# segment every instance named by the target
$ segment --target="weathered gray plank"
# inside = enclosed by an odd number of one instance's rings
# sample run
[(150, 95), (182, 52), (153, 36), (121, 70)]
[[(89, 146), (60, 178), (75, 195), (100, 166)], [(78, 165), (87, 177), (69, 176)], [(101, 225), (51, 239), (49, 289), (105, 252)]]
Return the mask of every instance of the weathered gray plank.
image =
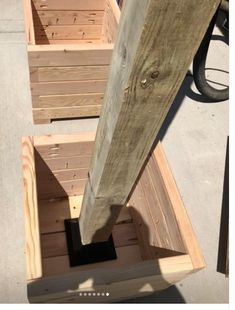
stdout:
[(84, 245), (93, 241), (102, 241), (108, 238), (121, 208), (125, 204), (129, 194), (148, 155), (158, 132), (176, 95), (196, 51), (211, 19), (220, 1), (216, 0), (190, 0), (153, 0), (135, 1), (131, 0), (126, 3), (120, 23), (119, 30), (113, 55), (107, 88), (104, 101), (104, 106), (99, 123), (95, 146), (88, 181), (85, 192), (80, 221), (81, 233)]

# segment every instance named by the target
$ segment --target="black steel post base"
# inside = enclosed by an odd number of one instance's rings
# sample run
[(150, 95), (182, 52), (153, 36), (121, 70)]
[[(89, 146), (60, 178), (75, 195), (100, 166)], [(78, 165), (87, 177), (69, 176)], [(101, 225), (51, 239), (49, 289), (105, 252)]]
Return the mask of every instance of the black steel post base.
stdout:
[(70, 268), (71, 267), (88, 264), (117, 259), (116, 251), (114, 245), (112, 234), (106, 242), (101, 242), (84, 245), (82, 244), (81, 240), (78, 217), (75, 219), (68, 219), (64, 221), (66, 235), (68, 252), (70, 264)]

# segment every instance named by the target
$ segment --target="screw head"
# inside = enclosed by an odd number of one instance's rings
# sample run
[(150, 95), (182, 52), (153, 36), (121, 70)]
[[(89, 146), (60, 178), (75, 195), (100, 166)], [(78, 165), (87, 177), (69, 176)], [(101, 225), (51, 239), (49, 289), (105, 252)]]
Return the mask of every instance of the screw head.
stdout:
[(145, 79), (141, 80), (141, 85), (144, 86), (146, 85), (147, 81), (146, 77)]

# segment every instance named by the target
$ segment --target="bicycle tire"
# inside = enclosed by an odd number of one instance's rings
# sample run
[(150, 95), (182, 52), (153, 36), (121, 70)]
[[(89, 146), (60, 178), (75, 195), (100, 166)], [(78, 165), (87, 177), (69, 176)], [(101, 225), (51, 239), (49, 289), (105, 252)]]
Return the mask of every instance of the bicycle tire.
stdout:
[(205, 69), (206, 61), (210, 43), (211, 38), (214, 27), (218, 13), (218, 9), (216, 13), (213, 17), (205, 35), (197, 52), (194, 58), (193, 63), (193, 75), (195, 84), (199, 92), (203, 95), (207, 97), (211, 100), (215, 102), (218, 102), (226, 100), (229, 98), (229, 87), (226, 88), (221, 90), (214, 88), (210, 85), (208, 83), (206, 79)]

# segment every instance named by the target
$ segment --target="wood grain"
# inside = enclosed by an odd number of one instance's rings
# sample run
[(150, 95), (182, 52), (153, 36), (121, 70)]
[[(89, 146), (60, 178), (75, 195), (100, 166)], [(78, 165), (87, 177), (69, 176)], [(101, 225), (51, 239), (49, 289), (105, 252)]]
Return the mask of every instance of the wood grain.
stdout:
[(51, 171), (53, 172), (57, 172), (59, 170), (73, 169), (88, 168), (89, 166), (90, 160), (90, 156), (86, 156), (74, 157), (68, 156), (57, 158), (53, 158), (43, 159), (37, 154), (35, 154), (36, 162), (36, 172), (39, 173), (47, 172), (47, 173)]
[[(113, 44), (109, 44), (103, 43), (101, 36), (104, 19), (104, 11), (107, 0), (101, 0), (96, 1), (70, 0), (66, 1), (58, 0), (24, 0), (25, 19), (25, 23), (28, 46), (28, 55), (31, 83), (33, 110), (33, 119), (35, 124), (48, 124), (54, 119), (74, 118), (99, 116), (100, 112), (108, 74), (109, 65), (113, 49)], [(119, 13), (118, 8), (114, 0), (109, 0), (112, 19), (109, 27), (112, 31), (114, 20)], [(94, 97), (88, 95), (91, 93), (95, 93)], [(47, 86), (47, 82), (52, 83)], [(80, 104), (85, 107), (80, 108)], [(54, 108), (49, 110), (46, 108)]]
[(23, 156), (23, 200), (25, 221), (26, 243), (25, 247), (26, 255), (27, 278), (39, 278), (42, 276), (41, 253), (41, 249), (39, 227), (38, 210), (37, 199), (36, 180), (34, 160), (34, 151), (33, 142), (32, 138), (28, 137), (24, 137), (22, 140)]
[(100, 105), (97, 105), (93, 106), (75, 107), (71, 107), (49, 108), (33, 109), (34, 120), (35, 119), (40, 119), (38, 120), (49, 119), (55, 119), (74, 118), (85, 117), (90, 116), (90, 117), (94, 116), (98, 116), (100, 115), (101, 107)]
[(87, 1), (81, 0), (69, 0), (63, 1), (65, 0), (32, 0), (35, 9), (38, 10), (66, 10), (104, 10), (105, 0), (85, 0)]
[(86, 44), (80, 44), (79, 46), (76, 44), (64, 44), (62, 45), (38, 45), (36, 46), (32, 45), (28, 46), (29, 67), (60, 66), (66, 66), (89, 65), (108, 65), (110, 62), (113, 49), (113, 44), (90, 44), (89, 46)]
[(102, 25), (103, 21), (104, 11), (97, 11), (93, 10), (83, 11), (85, 10), (79, 11), (78, 10), (70, 11), (64, 10), (60, 11), (56, 10), (50, 11), (39, 11), (33, 10), (34, 24), (37, 25), (92, 25)]
[(53, 45), (76, 45), (79, 50), (79, 48), (80, 45), (84, 45), (85, 44), (88, 48), (93, 44), (94, 44), (98, 45), (103, 43), (101, 39), (65, 39), (67, 40), (61, 39), (49, 39), (45, 37), (44, 39), (43, 36), (40, 40), (40, 38), (36, 40), (36, 44), (39, 45), (44, 45), (48, 46)]
[[(70, 268), (64, 235), (64, 219), (80, 217), (82, 201), (82, 195), (78, 196), (48, 199), (38, 199), (38, 213), (40, 231), (42, 240), (42, 254), (39, 258), (43, 268), (41, 279), (34, 278), (34, 274), (28, 273), (28, 294), (30, 302), (85, 302), (79, 298), (79, 292), (100, 292), (107, 291), (111, 294), (107, 297), (109, 301), (117, 301), (125, 298), (149, 294), (157, 290), (161, 290), (176, 282), (181, 280), (189, 274), (203, 267), (194, 263), (200, 254), (196, 248), (194, 240), (195, 236), (192, 230), (181, 200), (162, 149), (158, 145), (141, 178), (127, 207), (122, 208), (113, 230), (113, 234), (118, 258), (117, 260)], [(45, 161), (60, 160), (64, 163), (64, 158), (71, 158), (73, 148), (77, 156), (72, 157), (78, 159), (82, 157), (90, 157), (95, 137), (94, 133), (85, 133), (76, 135), (52, 135), (35, 137), (33, 142), (31, 138), (25, 138), (23, 146), (24, 162), (24, 184), (28, 184), (24, 188), (25, 196), (30, 209), (34, 210), (34, 201), (29, 194), (33, 192), (30, 188), (28, 180), (35, 180), (35, 169), (27, 169), (35, 161), (38, 168), (38, 157), (40, 152)], [(187, 255), (181, 255), (176, 251), (183, 239), (186, 245)], [(24, 207), (27, 222), (27, 217), (33, 224), (35, 213)], [(37, 177), (44, 177), (43, 171), (36, 169)], [(143, 256), (143, 250), (150, 254), (149, 258)], [(62, 173), (70, 173), (70, 169), (63, 169)], [(62, 174), (64, 180), (72, 174)], [(88, 170), (88, 165), (82, 172), (86, 174)], [(193, 252), (189, 247), (191, 237)], [(31, 253), (26, 251), (26, 256), (30, 257)], [(141, 213), (139, 217), (135, 217), (137, 212)], [(137, 188), (141, 183), (141, 191)], [(53, 172), (56, 178), (58, 172)], [(32, 150), (36, 152), (32, 157)], [(149, 252), (150, 247), (154, 252)], [(52, 156), (60, 156), (56, 159)], [(181, 234), (181, 240), (177, 234)], [(50, 174), (53, 173), (47, 168)], [(81, 170), (75, 168), (74, 171)], [(145, 224), (147, 230), (143, 228)]]
[(30, 82), (40, 82), (61, 81), (65, 81), (88, 80), (106, 80), (108, 75), (109, 66), (84, 66), (62, 67), (48, 67), (30, 68)]
[(53, 173), (54, 172), (42, 173), (38, 172), (37, 175), (38, 182), (49, 182), (55, 179), (59, 182), (64, 181), (69, 181), (76, 180), (87, 179), (88, 175), (88, 171), (87, 168), (82, 168), (80, 169), (71, 169), (59, 170)]
[(93, 146), (95, 138), (95, 132), (82, 132), (82, 133), (66, 135), (54, 135), (48, 134), (50, 135), (35, 136), (34, 139), (34, 145), (36, 149), (42, 146), (46, 146), (50, 148), (51, 145), (53, 147), (59, 144), (60, 145), (64, 144), (66, 149), (66, 144), (76, 144), (80, 145), (82, 142), (81, 149), (83, 149), (83, 143), (92, 143), (92, 147)]
[[(177, 257), (159, 259), (159, 264), (156, 268), (156, 263), (152, 261), (139, 263), (138, 247), (132, 246), (118, 249), (118, 261), (110, 261), (104, 269), (104, 263), (94, 264), (90, 265), (90, 270), (87, 270), (87, 266), (76, 267), (73, 274), (67, 266), (68, 273), (60, 276), (60, 281), (58, 284), (58, 276), (54, 277), (52, 275), (49, 282), (46, 278), (39, 282), (35, 282), (28, 286), (30, 296), (32, 296), (31, 301), (36, 302), (45, 302), (49, 300), (56, 302), (65, 301), (79, 300), (79, 292), (98, 292), (109, 291), (111, 296), (108, 300), (113, 301), (133, 296), (139, 296), (151, 293), (156, 290), (161, 290), (174, 283), (174, 280), (178, 281), (185, 277), (192, 269), (192, 265), (188, 255), (184, 255)], [(57, 259), (51, 258), (44, 261), (44, 265), (49, 272), (56, 274), (56, 266), (62, 266), (63, 270), (69, 260), (65, 255)], [(132, 258), (132, 264), (128, 263), (128, 258)], [(125, 257), (122, 250), (125, 250), (128, 255)], [(68, 294), (68, 288), (76, 288), (71, 291)], [(101, 303), (102, 299), (93, 301)], [(84, 302), (84, 297), (82, 301), (80, 298), (80, 302)], [(112, 267), (112, 272), (109, 271)], [(45, 287), (47, 292), (45, 294)]]
[(104, 94), (105, 93), (89, 93), (85, 94), (78, 94), (60, 95), (32, 96), (32, 100), (33, 108), (45, 108), (72, 107), (87, 106), (102, 105)]
[(202, 254), (199, 244), (195, 236), (192, 226), (181, 198), (175, 182), (166, 159), (162, 146), (159, 143), (157, 147), (154, 151), (154, 156), (156, 160), (156, 164), (162, 179), (162, 185), (165, 189), (165, 192), (168, 196), (168, 200), (170, 204), (170, 207), (173, 211), (175, 215), (178, 225), (180, 232), (187, 250), (187, 252), (190, 256), (195, 270), (200, 269), (205, 267), (205, 261)]
[(48, 82), (30, 83), (31, 91), (32, 95), (58, 95), (69, 94), (90, 93), (100, 93), (104, 92), (106, 87), (107, 81), (105, 80), (90, 80), (86, 81), (68, 81)]
[(102, 27), (102, 39), (104, 43), (114, 43), (118, 28), (118, 26), (120, 18), (120, 10), (117, 4), (116, 0), (107, 0), (106, 3), (104, 14), (104, 19)]
[(175, 214), (169, 201), (168, 200), (168, 194), (165, 190), (162, 180), (162, 176), (158, 173), (154, 157), (151, 157), (148, 162), (136, 187), (129, 202), (130, 210), (132, 216), (136, 227), (137, 234), (139, 239), (139, 243), (143, 259), (153, 259), (162, 255), (171, 256), (181, 255), (187, 253), (182, 236), (177, 223)]
[(40, 230), (41, 234), (53, 233), (58, 232), (64, 231), (64, 220), (66, 219), (79, 217), (80, 211), (81, 206), (82, 196), (74, 196), (72, 197), (62, 197), (57, 199), (49, 200), (39, 200), (39, 208)]
[(45, 276), (51, 276), (72, 273), (84, 270), (90, 270), (98, 268), (106, 268), (110, 269), (119, 267), (126, 266), (132, 263), (137, 263), (141, 262), (141, 259), (138, 245), (130, 245), (132, 246), (121, 247), (117, 248), (116, 252), (117, 252), (118, 259), (109, 261), (92, 264), (81, 266), (71, 268), (69, 264), (69, 259), (67, 255), (48, 258), (43, 259), (43, 270)]
[[(44, 137), (44, 141), (45, 139), (49, 140), (47, 144), (43, 144), (35, 145), (35, 148), (40, 155), (44, 160), (47, 159), (51, 158), (66, 157), (73, 156), (71, 157), (80, 156), (91, 156), (92, 150), (94, 143), (94, 141), (87, 141), (75, 142), (68, 139), (66, 142), (66, 134), (64, 137), (65, 139), (61, 141), (61, 137), (62, 136), (58, 137), (58, 140), (54, 139), (54, 143), (50, 142), (51, 140), (47, 138), (49, 137)], [(40, 141), (42, 141), (43, 137), (42, 138), (41, 136)], [(75, 136), (75, 140), (76, 138), (78, 136)], [(38, 139), (35, 140), (38, 141)]]
[[(83, 195), (79, 196), (67, 197), (63, 197), (56, 199), (48, 200), (42, 199), (44, 200), (39, 200), (39, 209), (40, 227), (40, 231), (42, 234), (53, 233), (64, 231), (64, 220), (70, 218), (79, 218), (80, 214), (82, 199)], [(116, 222), (118, 225), (133, 222), (128, 208), (123, 208)]]
[(24, 21), (26, 37), (27, 41), (27, 44), (35, 44), (35, 39), (34, 24), (32, 12), (31, 0), (23, 0), (23, 1)]
[(36, 41), (37, 39), (41, 40), (45, 39), (58, 40), (75, 40), (100, 39), (101, 35), (101, 26), (99, 25), (49, 25), (47, 26), (35, 26), (35, 31)]
[(45, 181), (38, 180), (38, 185), (37, 189), (38, 193), (38, 198), (41, 199), (55, 199), (61, 197), (71, 196), (78, 195), (82, 195), (84, 192), (85, 186), (87, 179), (88, 178), (82, 179), (69, 180), (59, 181), (55, 178), (53, 180)]
[(86, 187), (80, 221), (80, 226), (83, 243), (87, 244), (96, 241), (107, 240), (121, 208), (125, 203), (142, 168), (165, 118), (178, 91), (211, 19), (219, 4), (219, 0), (210, 0), (204, 1), (170, 0), (164, 1), (156, 0), (140, 1), (127, 1), (120, 22), (109, 75), (109, 79), (105, 95), (103, 108), (98, 127), (94, 151), (89, 172), (90, 177)]
[[(47, 234), (43, 234), (41, 238), (42, 248), (42, 258), (56, 257), (59, 256), (68, 255), (67, 245), (65, 232), (63, 231), (61, 232)], [(129, 246), (138, 244), (137, 243), (137, 239), (133, 223), (126, 223), (128, 224), (116, 225), (114, 226), (113, 233), (113, 241), (114, 239), (115, 248)]]

